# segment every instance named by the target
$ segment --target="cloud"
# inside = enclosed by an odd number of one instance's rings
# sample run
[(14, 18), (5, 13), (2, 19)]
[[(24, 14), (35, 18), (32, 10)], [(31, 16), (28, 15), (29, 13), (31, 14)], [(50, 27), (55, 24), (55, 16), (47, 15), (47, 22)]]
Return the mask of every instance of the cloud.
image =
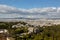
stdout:
[(17, 18), (21, 17), (28, 18), (60, 18), (60, 7), (56, 8), (58, 7), (51, 7), (39, 8), (26, 9), (18, 8), (6, 5), (1, 5), (0, 3), (0, 18)]

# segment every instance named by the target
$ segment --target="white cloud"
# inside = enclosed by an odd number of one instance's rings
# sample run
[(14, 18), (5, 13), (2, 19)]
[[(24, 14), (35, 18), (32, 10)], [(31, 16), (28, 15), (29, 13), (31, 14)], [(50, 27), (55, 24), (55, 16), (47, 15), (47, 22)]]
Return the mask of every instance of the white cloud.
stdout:
[(20, 17), (29, 18), (57, 18), (55, 17), (59, 18), (58, 17), (60, 18), (60, 7), (56, 8), (57, 7), (51, 7), (39, 8), (26, 9), (18, 8), (6, 5), (0, 5), (0, 18), (16, 18)]

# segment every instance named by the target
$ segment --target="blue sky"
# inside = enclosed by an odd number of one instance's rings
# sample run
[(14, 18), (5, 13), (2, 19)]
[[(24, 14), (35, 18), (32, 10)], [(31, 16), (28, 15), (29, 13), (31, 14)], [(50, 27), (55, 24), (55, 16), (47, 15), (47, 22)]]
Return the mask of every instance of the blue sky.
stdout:
[(0, 0), (0, 18), (17, 18), (21, 17), (26, 18), (60, 18), (60, 0)]
[(3, 4), (16, 7), (19, 8), (34, 8), (47, 7), (60, 7), (60, 0), (0, 0), (0, 4)]

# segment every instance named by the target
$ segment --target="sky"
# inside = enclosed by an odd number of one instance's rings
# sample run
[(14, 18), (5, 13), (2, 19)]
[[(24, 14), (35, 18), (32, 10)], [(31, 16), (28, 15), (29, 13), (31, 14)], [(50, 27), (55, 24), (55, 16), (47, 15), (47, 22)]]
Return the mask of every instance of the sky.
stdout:
[(60, 18), (60, 0), (0, 0), (0, 18), (17, 18), (21, 17), (26, 18)]
[(60, 5), (60, 0), (0, 0), (0, 4), (3, 4), (16, 7), (19, 8), (34, 8), (47, 7), (59, 7)]

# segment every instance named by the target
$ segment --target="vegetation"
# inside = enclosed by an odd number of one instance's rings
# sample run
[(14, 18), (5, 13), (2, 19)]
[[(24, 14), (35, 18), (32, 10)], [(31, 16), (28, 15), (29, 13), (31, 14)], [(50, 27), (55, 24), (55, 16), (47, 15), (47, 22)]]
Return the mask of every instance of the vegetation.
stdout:
[[(23, 22), (0, 22), (0, 29), (7, 29), (11, 37), (15, 38), (15, 40), (60, 40), (60, 25), (56, 25), (48, 26), (42, 26), (44, 27), (37, 26), (39, 29), (39, 33), (35, 34), (35, 33), (30, 34), (22, 35), (22, 38), (20, 34), (25, 33), (29, 32), (28, 31), (27, 29), (29, 28), (25, 26), (27, 23)], [(24, 26), (25, 27), (12, 28), (12, 26), (17, 24), (20, 23), (24, 25)], [(31, 25), (30, 24), (30, 26), (31, 26)], [(34, 26), (33, 25), (33, 27), (34, 27)]]

